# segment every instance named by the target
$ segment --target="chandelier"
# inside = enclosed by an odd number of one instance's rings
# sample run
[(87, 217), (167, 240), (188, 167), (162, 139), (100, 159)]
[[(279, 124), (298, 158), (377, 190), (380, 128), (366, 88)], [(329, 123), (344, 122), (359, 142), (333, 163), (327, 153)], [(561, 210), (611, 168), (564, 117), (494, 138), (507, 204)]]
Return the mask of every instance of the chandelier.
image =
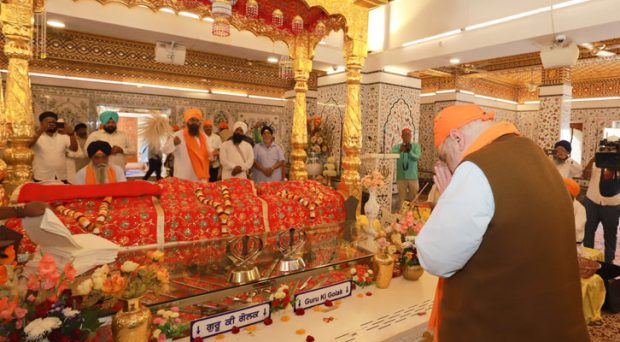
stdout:
[(300, 16), (298, 15), (294, 17), (292, 21), (292, 32), (296, 34), (298, 34), (302, 32), (304, 27), (303, 18)]
[(258, 17), (258, 12), (259, 8), (258, 7), (258, 3), (255, 1), (257, 0), (248, 0), (246, 3), (246, 15), (249, 19), (250, 18), (254, 19)]
[(212, 4), (212, 14), (214, 21), (212, 28), (212, 35), (220, 37), (226, 37), (230, 36), (230, 24), (229, 20), (232, 14), (232, 6), (230, 0), (215, 0)]
[(272, 22), (273, 26), (278, 27), (278, 28), (284, 25), (284, 16), (282, 11), (278, 9), (277, 9), (272, 12)]
[(293, 62), (288, 56), (284, 56), (280, 59), (279, 64), (279, 77), (283, 79), (288, 80), (293, 79), (294, 73), (293, 66)]

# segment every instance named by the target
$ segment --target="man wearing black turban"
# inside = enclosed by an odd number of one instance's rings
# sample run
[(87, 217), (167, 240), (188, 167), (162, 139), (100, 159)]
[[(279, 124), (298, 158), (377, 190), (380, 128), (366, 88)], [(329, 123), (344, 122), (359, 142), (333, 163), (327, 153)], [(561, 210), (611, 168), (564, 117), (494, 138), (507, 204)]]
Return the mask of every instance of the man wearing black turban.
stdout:
[(554, 146), (554, 150), (553, 159), (558, 170), (563, 178), (572, 178), (581, 176), (582, 170), (581, 165), (569, 157), (572, 150), (571, 143), (565, 140), (561, 140), (556, 142)]
[(119, 167), (108, 162), (112, 151), (112, 147), (108, 142), (102, 141), (92, 141), (87, 148), (87, 152), (90, 162), (87, 166), (81, 169), (76, 175), (76, 184), (105, 184), (126, 181), (124, 171)]

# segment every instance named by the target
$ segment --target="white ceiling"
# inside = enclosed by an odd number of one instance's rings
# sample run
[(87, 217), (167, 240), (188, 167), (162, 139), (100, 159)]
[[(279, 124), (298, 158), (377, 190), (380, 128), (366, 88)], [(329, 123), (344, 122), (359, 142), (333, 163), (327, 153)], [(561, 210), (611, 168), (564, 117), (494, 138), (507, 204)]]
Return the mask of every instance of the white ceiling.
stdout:
[[(540, 49), (540, 45), (550, 42), (556, 33), (563, 33), (579, 43), (620, 37), (620, 0), (592, 0), (553, 12), (553, 26), (550, 13), (544, 13), (481, 29), (409, 47), (401, 47), (405, 42), (486, 21), (560, 2), (565, 0), (521, 0), (517, 1), (499, 0), (395, 0), (384, 7), (382, 16), (374, 15), (369, 28), (371, 36), (379, 31), (380, 41), (371, 45), (380, 47), (367, 58), (365, 71), (379, 70), (387, 66), (399, 67), (411, 71), (447, 65), (450, 58), (457, 57), (466, 62), (536, 51)], [(151, 43), (158, 41), (176, 41), (190, 49), (262, 61), (266, 61), (269, 56), (287, 54), (287, 49), (284, 43), (273, 43), (268, 38), (256, 37), (252, 33), (233, 30), (229, 38), (220, 38), (212, 36), (210, 23), (173, 14), (152, 11), (138, 6), (128, 9), (124, 5), (112, 3), (104, 6), (94, 0), (47, 0), (48, 19), (59, 19), (67, 25), (66, 29)], [(320, 45), (316, 50), (314, 68), (327, 70), (334, 66), (344, 64), (342, 53), (342, 32), (338, 31), (326, 39), (328, 45)]]

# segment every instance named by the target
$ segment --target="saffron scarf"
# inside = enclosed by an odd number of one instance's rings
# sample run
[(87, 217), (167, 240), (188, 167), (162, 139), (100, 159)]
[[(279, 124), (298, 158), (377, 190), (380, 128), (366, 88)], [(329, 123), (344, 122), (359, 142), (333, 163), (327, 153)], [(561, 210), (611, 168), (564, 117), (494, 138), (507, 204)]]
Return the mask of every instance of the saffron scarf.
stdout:
[[(87, 167), (86, 171), (85, 184), (97, 184), (96, 180), (95, 171), (93, 166), (91, 162)], [(110, 166), (108, 166), (106, 171), (107, 175), (107, 183), (116, 183), (116, 175), (113, 168)]]
[[(500, 137), (509, 134), (513, 134), (520, 135), (520, 133), (516, 127), (511, 123), (507, 122), (499, 122), (486, 130), (465, 150), (463, 158), (475, 152), (488, 145)], [(438, 333), (439, 331), (439, 326), (441, 319), (440, 307), (443, 294), (443, 288), (445, 280), (444, 278), (439, 278), (437, 285), (433, 302), (433, 307), (430, 318), (429, 317), (428, 329), (434, 333), (434, 341), (439, 341)]]
[(200, 143), (200, 147), (194, 136), (190, 135), (187, 127), (183, 132), (185, 142), (190, 160), (192, 164), (192, 167), (198, 179), (203, 180), (208, 180), (210, 176), (209, 171), (209, 156), (207, 143), (205, 134), (201, 132), (199, 135)]

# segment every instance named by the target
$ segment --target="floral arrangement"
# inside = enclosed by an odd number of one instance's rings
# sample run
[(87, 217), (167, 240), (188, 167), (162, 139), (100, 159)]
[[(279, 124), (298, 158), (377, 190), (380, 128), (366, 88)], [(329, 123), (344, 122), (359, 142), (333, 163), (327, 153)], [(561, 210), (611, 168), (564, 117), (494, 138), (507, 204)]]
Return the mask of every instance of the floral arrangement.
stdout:
[(153, 329), (152, 337), (161, 342), (171, 338), (183, 336), (186, 331), (189, 327), (188, 323), (183, 323), (179, 317), (180, 316), (178, 307), (173, 307), (169, 310), (165, 310), (161, 309), (157, 311), (157, 316), (153, 320)]
[(84, 230), (91, 232), (94, 234), (100, 234), (101, 228), (103, 226), (104, 222), (108, 215), (112, 201), (112, 197), (108, 196), (103, 199), (100, 205), (97, 216), (94, 222), (90, 220), (82, 213), (72, 209), (70, 209), (62, 205), (56, 206), (56, 211), (62, 215), (68, 217), (72, 218), (80, 224)]
[(365, 188), (369, 189), (374, 188), (378, 188), (383, 187), (385, 183), (384, 178), (384, 177), (379, 171), (375, 170), (369, 175), (367, 175), (362, 178), (361, 183)]
[(73, 298), (69, 297), (69, 288), (76, 275), (76, 271), (70, 263), (66, 264), (61, 272), (57, 267), (55, 260), (47, 254), (41, 257), (35, 273), (24, 275), (23, 267), (15, 266), (14, 260), (0, 266), (0, 340), (11, 341), (39, 341), (43, 340), (58, 341), (84, 341), (100, 327), (97, 308), (86, 308), (81, 311), (73, 308), (74, 304)]
[(138, 298), (149, 292), (159, 293), (166, 292), (168, 288), (169, 276), (167, 269), (163, 268), (161, 264), (164, 259), (164, 253), (160, 251), (150, 251), (146, 253), (147, 259), (146, 263), (142, 265), (132, 261), (126, 261), (121, 265), (120, 270), (116, 270), (112, 271), (108, 265), (104, 265), (95, 270), (92, 274), (90, 278), (84, 279), (78, 284), (75, 287), (74, 295), (88, 296), (94, 297), (96, 301), (102, 297), (109, 296), (124, 300)]
[(351, 279), (356, 286), (365, 287), (374, 283), (374, 272), (366, 265), (358, 264), (353, 267), (350, 270)]
[(404, 248), (401, 254), (400, 261), (401, 264), (408, 266), (419, 266), (420, 264), (419, 260), (417, 256), (417, 250), (414, 246), (411, 246)]
[(329, 151), (330, 141), (329, 142), (330, 135), (324, 129), (321, 125), (321, 117), (317, 115), (307, 117), (307, 122), (309, 142), (308, 147), (308, 151), (317, 154), (326, 153)]
[[(423, 222), (416, 206), (413, 211), (408, 211), (403, 215), (395, 222), (393, 224), (393, 230), (405, 236), (416, 236), (421, 230), (423, 226)], [(418, 212), (417, 216), (415, 212)]]
[(272, 306), (271, 308), (272, 312), (274, 312), (285, 309), (290, 305), (292, 299), (292, 295), (289, 288), (287, 284), (282, 284), (276, 289), (272, 287), (272, 293), (269, 298), (272, 302)]

